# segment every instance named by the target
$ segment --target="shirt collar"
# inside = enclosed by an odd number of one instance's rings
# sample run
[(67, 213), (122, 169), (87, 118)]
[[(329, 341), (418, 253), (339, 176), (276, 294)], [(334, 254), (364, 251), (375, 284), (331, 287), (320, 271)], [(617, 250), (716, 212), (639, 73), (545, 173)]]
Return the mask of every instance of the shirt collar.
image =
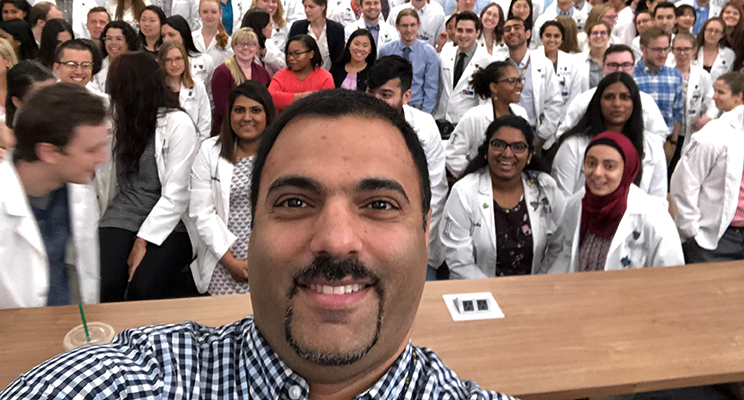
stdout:
[(697, 1), (693, 1), (693, 6), (696, 11), (705, 11), (709, 10), (710, 5), (710, 1), (705, 7), (700, 7), (697, 3)]
[[(258, 363), (257, 368), (267, 380), (268, 384), (276, 390), (276, 398), (294, 398), (289, 396), (290, 390), (296, 391), (301, 390), (300, 398), (307, 399), (309, 392), (309, 386), (306, 381), (282, 361), (274, 351), (255, 325), (253, 318), (249, 317), (246, 326), (246, 336), (249, 341), (248, 349), (243, 356), (244, 362), (248, 365)], [(354, 398), (356, 400), (380, 400), (394, 398), (405, 388), (407, 379), (411, 379), (415, 372), (413, 368), (421, 368), (420, 363), (415, 362), (419, 357), (414, 355), (413, 345), (409, 341), (403, 351), (383, 376), (371, 387)], [(407, 390), (411, 392), (414, 388), (412, 383)]]
[(530, 51), (528, 50), (525, 54), (525, 55), (519, 64), (517, 64), (515, 60), (511, 59), (511, 57), (508, 58), (513, 64), (517, 66), (517, 68), (521, 70), (525, 68), (530, 59)]
[(565, 14), (561, 14), (564, 12), (556, 5), (555, 7), (556, 11), (556, 15), (560, 16), (561, 15), (566, 15), (572, 17), (573, 15), (574, 8), (572, 7), (570, 7), (568, 11), (565, 12)]

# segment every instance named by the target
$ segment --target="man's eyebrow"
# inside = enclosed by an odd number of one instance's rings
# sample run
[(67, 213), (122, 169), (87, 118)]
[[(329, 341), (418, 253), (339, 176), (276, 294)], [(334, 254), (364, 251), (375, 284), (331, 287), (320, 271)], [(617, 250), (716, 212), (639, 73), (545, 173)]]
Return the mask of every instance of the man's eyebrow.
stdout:
[(396, 181), (388, 179), (382, 178), (367, 178), (360, 181), (355, 187), (355, 191), (365, 191), (388, 190), (394, 191), (400, 193), (404, 197), (407, 202), (411, 202), (410, 201), (405, 191), (401, 185)]
[(267, 194), (285, 187), (291, 187), (310, 191), (318, 193), (322, 191), (321, 185), (317, 181), (303, 176), (290, 175), (288, 176), (284, 176), (277, 179), (270, 185)]

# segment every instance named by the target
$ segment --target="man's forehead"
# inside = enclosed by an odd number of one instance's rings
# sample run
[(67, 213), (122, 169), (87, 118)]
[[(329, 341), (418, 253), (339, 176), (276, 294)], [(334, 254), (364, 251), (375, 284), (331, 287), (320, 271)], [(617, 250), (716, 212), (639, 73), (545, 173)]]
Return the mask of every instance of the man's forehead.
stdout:
[(617, 52), (609, 54), (606, 58), (606, 62), (633, 62), (632, 56), (629, 52), (623, 51), (625, 52)]

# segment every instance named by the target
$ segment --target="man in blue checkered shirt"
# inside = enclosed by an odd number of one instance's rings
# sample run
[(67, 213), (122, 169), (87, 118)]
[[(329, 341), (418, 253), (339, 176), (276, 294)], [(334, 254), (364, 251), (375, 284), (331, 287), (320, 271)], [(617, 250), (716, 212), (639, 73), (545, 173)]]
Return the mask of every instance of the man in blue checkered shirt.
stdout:
[(460, 380), (432, 351), (411, 345), (410, 332), (424, 286), (427, 258), (430, 189), (426, 159), (416, 134), (401, 114), (380, 100), (356, 91), (324, 91), (297, 102), (282, 113), (264, 132), (255, 156), (251, 194), (253, 226), (248, 253), (248, 267), (254, 316), (217, 329), (190, 322), (180, 325), (154, 326), (124, 331), (109, 345), (84, 347), (53, 358), (20, 377), (0, 395), (0, 399), (378, 399), (508, 399), (512, 397), (480, 389), (474, 382)]
[(653, 97), (662, 114), (671, 134), (670, 143), (676, 146), (684, 115), (683, 77), (677, 69), (665, 66), (670, 48), (670, 35), (658, 27), (652, 27), (642, 33), (640, 40), (643, 57), (637, 64), (633, 76), (638, 86), (640, 91), (647, 93)]

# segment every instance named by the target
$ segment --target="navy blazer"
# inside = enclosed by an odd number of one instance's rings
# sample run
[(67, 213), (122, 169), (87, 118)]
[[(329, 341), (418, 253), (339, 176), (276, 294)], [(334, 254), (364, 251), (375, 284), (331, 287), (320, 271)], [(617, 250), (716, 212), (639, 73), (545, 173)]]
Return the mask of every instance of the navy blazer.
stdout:
[[(331, 59), (331, 64), (335, 63), (341, 56), (345, 47), (345, 38), (344, 27), (340, 24), (332, 20), (326, 19), (326, 39), (328, 43), (329, 52)], [(309, 23), (306, 19), (296, 21), (292, 24), (288, 37), (290, 38), (294, 36), (308, 33)], [(286, 48), (284, 50), (286, 55)]]

